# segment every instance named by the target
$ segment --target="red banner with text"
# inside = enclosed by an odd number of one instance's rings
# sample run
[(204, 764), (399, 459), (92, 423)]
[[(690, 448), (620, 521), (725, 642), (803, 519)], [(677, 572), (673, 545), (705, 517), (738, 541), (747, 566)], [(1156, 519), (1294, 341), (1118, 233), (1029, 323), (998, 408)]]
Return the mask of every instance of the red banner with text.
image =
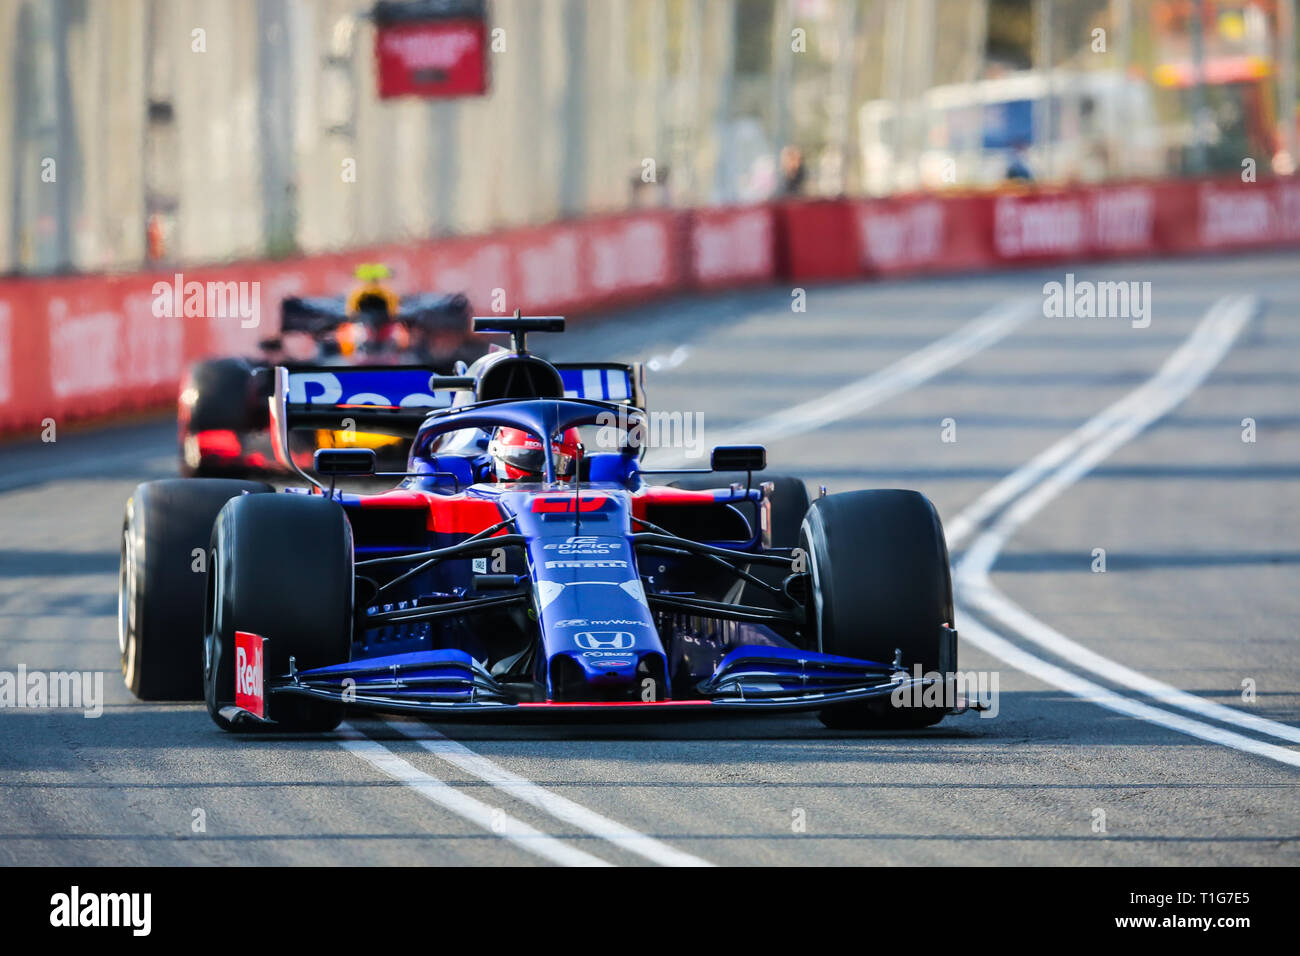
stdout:
[(328, 255), (125, 275), (2, 279), (0, 283), (0, 434), (36, 434), (44, 421), (103, 417), (171, 404), (186, 364), (212, 354), (254, 354), (259, 340), (277, 334), (281, 299), (289, 295), (342, 294), (352, 286), (355, 263), (381, 260), (392, 268), (397, 291), (466, 292), (478, 313), (582, 313), (680, 294), (786, 281), (792, 284), (1271, 247), (1300, 244), (1300, 179), (1253, 182), (1208, 179), (1051, 189), (1016, 189), (987, 194), (921, 195), (875, 199), (815, 200), (681, 211), (656, 209), (520, 229), (487, 236), (388, 245)]

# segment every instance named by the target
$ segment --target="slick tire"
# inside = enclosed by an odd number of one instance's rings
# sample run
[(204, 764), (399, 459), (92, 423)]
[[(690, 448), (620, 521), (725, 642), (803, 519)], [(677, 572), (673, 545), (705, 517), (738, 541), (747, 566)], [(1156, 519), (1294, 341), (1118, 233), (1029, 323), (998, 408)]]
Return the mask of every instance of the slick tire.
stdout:
[(243, 433), (263, 427), (266, 415), (259, 413), (255, 370), (246, 360), (237, 358), (221, 358), (198, 362), (190, 369), (182, 391), (182, 401), (190, 400), (187, 416), (183, 408), (181, 415), (180, 471), (185, 476), (203, 476), (209, 472), (200, 461), (197, 465), (187, 461), (184, 445), (186, 438), (202, 431), (216, 430)]
[(189, 416), (191, 432), (216, 429), (239, 431), (247, 430), (257, 425), (252, 405), (254, 396), (253, 369), (246, 360), (235, 358), (220, 358), (199, 362), (192, 367), (187, 385), (195, 390)]
[[(955, 666), (955, 660), (941, 660), (948, 629), (954, 626), (952, 588), (946, 542), (938, 514), (929, 500), (917, 492), (901, 490), (867, 490), (830, 495), (813, 502), (801, 528), (800, 545), (806, 552), (811, 577), (810, 626), (823, 652), (889, 664), (901, 650), (901, 661), (910, 673), (917, 664), (927, 673)], [(826, 726), (838, 729), (908, 729), (930, 726), (944, 717), (944, 706), (896, 706), (890, 698), (832, 706), (818, 714)]]
[(213, 524), (225, 503), (235, 497), (272, 492), (271, 486), (261, 482), (215, 479), (169, 479), (140, 484), (127, 502), (122, 528), (119, 582), (119, 642), (122, 670), (128, 689), (141, 700), (200, 700), (203, 696), (202, 663), (206, 554)]
[[(220, 711), (235, 702), (235, 632), (245, 630), (266, 640), (263, 672), (267, 680), (287, 674), (291, 656), (299, 672), (350, 660), (353, 600), (353, 546), (350, 523), (338, 503), (318, 496), (279, 494), (232, 499), (221, 511), (212, 530), (209, 558), (209, 581), (205, 603), (204, 694), (209, 716), (224, 730), (239, 730)], [(343, 707), (331, 703), (284, 695), (267, 695), (267, 715), (279, 730), (319, 732), (333, 730), (343, 718)]]

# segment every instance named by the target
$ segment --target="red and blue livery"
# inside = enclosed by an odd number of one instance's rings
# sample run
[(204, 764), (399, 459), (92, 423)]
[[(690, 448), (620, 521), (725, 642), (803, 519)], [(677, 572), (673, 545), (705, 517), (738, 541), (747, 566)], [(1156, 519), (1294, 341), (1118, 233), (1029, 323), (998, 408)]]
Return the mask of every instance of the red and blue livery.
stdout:
[[(563, 330), (562, 317), (475, 318), (475, 331), (511, 333), (513, 347), (487, 354), (455, 376), (406, 367), (277, 369), (268, 414), (275, 456), (302, 484), (277, 491), (266, 483), (219, 478), (163, 480), (140, 485), (128, 502), (122, 538), (120, 638), (124, 677), (141, 699), (205, 699), (211, 719), (226, 730), (329, 731), (351, 710), (453, 720), (812, 711), (834, 727), (923, 727), (962, 707), (943, 691), (956, 669), (957, 644), (947, 552), (938, 514), (924, 495), (902, 490), (855, 491), (810, 499), (801, 479), (765, 476), (766, 452), (760, 445), (715, 447), (707, 469), (665, 472), (645, 467), (634, 436), (644, 432), (647, 414), (640, 367), (607, 362), (556, 367), (526, 349), (527, 333)], [(308, 470), (287, 453), (293, 429), (340, 429), (347, 418), (356, 429), (410, 438), (406, 470), (378, 473), (372, 448), (322, 447)], [(526, 436), (530, 458), (511, 455), (510, 435)]]

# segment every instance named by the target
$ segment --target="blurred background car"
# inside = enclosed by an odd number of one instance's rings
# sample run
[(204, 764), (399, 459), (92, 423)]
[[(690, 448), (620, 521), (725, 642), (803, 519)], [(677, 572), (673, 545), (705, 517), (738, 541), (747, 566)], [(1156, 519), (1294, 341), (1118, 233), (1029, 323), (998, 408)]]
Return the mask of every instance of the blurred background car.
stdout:
[[(260, 358), (221, 357), (202, 360), (191, 367), (181, 385), (178, 406), (180, 470), (183, 475), (242, 477), (282, 471), (271, 450), (267, 401), (274, 392), (272, 368), (278, 365), (296, 369), (342, 365), (416, 365), (447, 375), (484, 352), (471, 338), (469, 301), (462, 293), (398, 295), (386, 284), (392, 272), (383, 264), (363, 264), (356, 269), (358, 285), (345, 296), (309, 298), (292, 297), (282, 300), (280, 335), (262, 340)], [(321, 430), (306, 435), (294, 431), (289, 452), (295, 459), (308, 464), (317, 448), (350, 446), (374, 448), (388, 467), (402, 467), (409, 442), (399, 437), (346, 430)]]

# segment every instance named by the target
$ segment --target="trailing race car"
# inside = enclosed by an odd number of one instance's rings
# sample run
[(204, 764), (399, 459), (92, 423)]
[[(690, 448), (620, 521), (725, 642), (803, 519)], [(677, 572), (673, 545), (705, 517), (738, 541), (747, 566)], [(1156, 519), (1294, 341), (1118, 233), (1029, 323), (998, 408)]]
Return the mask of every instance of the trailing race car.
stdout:
[[(369, 264), (357, 268), (358, 286), (347, 296), (312, 298), (289, 297), (282, 301), (280, 335), (261, 341), (262, 358), (229, 357), (204, 360), (191, 367), (181, 386), (178, 407), (181, 475), (238, 477), (287, 473), (274, 457), (268, 431), (267, 403), (273, 391), (273, 368), (281, 365), (292, 368), (415, 364), (449, 372), (483, 353), (470, 334), (469, 303), (464, 295), (422, 294), (400, 297), (385, 284), (390, 272), (383, 265)], [(345, 427), (295, 434), (288, 453), (304, 466), (318, 447), (372, 447), (391, 467), (401, 467), (409, 442), (399, 436), (369, 434)], [(285, 350), (309, 356), (288, 360)]]
[[(128, 503), (122, 536), (120, 639), (125, 682), (141, 699), (205, 699), (211, 718), (224, 729), (329, 730), (351, 709), (442, 718), (815, 711), (832, 727), (922, 727), (961, 707), (945, 691), (958, 663), (948, 556), (941, 524), (932, 503), (914, 491), (876, 490), (810, 497), (797, 478), (752, 482), (767, 462), (763, 446), (717, 446), (707, 470), (743, 476), (707, 490), (651, 483), (660, 473), (643, 467), (633, 436), (646, 417), (637, 367), (617, 364), (554, 366), (526, 350), (526, 332), (562, 330), (562, 317), (475, 318), (475, 330), (512, 333), (514, 347), (482, 357), (464, 376), (427, 375), (416, 369), (337, 369), (338, 391), (307, 372), (278, 367), (270, 412), (275, 449), (286, 469), (297, 467), (285, 453), (291, 427), (336, 427), (341, 417), (412, 436), (409, 462), (391, 490), (371, 495), (342, 493), (336, 480), (376, 474), (373, 449), (320, 449), (302, 487), (278, 493), (264, 483), (215, 479), (155, 481), (139, 485)], [(341, 399), (354, 388), (373, 389), (388, 401), (362, 406)], [(433, 407), (408, 402), (419, 383)]]

